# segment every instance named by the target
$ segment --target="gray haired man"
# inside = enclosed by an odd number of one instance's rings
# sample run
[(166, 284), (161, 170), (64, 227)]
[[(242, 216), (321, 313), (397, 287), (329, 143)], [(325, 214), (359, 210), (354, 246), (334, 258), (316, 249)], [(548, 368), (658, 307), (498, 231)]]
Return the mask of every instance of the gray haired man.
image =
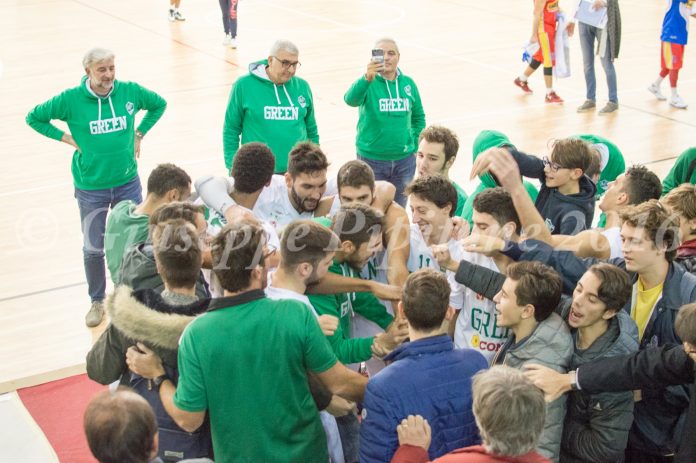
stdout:
[(319, 138), (314, 112), (313, 96), (308, 83), (295, 75), (300, 66), (298, 47), (290, 41), (278, 40), (272, 46), (267, 59), (249, 64), (249, 74), (239, 78), (232, 87), (223, 128), (223, 143), (225, 166), (229, 170), (240, 143), (263, 142), (270, 147), (276, 159), (275, 172), (281, 174), (287, 171), (288, 154), (296, 143), (308, 140), (318, 144)]
[[(79, 85), (65, 91), (32, 109), (26, 117), (27, 124), (44, 136), (67, 144), (74, 148), (71, 167), (82, 226), (84, 267), (92, 305), (86, 317), (87, 327), (98, 326), (102, 320), (106, 283), (104, 252), (104, 234), (108, 210), (124, 199), (138, 203), (142, 202), (142, 190), (136, 167), (142, 139), (161, 117), (166, 108), (166, 102), (161, 96), (133, 82), (115, 80), (115, 56), (112, 51), (101, 48), (94, 48), (86, 53), (82, 62), (85, 73)], [(51, 120), (66, 121), (69, 133), (54, 125)], [(136, 127), (135, 115), (141, 110), (146, 110), (147, 114)]]

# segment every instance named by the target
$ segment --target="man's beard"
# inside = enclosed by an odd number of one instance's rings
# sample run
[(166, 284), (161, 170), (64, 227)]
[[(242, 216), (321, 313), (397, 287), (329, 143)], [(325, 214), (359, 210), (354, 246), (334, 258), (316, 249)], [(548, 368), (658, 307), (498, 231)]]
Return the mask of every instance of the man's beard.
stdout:
[(305, 207), (305, 202), (309, 200), (303, 199), (295, 192), (294, 188), (291, 188), (291, 195), (294, 202), (296, 203), (300, 213), (309, 212), (314, 212), (317, 208), (319, 203), (318, 199), (312, 209)]

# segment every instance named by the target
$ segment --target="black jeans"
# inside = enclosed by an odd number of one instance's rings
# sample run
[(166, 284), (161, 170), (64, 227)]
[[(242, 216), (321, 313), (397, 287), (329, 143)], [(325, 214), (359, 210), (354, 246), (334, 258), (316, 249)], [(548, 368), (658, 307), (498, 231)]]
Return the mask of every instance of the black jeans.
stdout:
[(229, 34), (234, 38), (237, 34), (237, 14), (238, 0), (219, 0), (219, 3), (222, 14), (222, 18), (223, 26), (225, 34)]

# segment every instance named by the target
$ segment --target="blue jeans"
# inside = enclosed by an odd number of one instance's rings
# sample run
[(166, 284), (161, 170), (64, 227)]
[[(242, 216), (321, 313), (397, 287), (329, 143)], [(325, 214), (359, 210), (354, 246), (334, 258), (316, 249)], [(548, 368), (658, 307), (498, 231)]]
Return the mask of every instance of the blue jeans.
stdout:
[[(600, 35), (603, 31), (595, 27), (587, 25), (583, 23), (579, 23), (579, 35), (583, 57), (585, 79), (587, 92), (586, 97), (589, 100), (596, 101), (596, 82), (594, 66), (595, 54), (594, 55), (595, 42), (599, 41)], [(610, 51), (611, 43), (609, 37), (607, 37), (605, 56), (600, 58), (606, 76), (608, 88), (608, 98), (610, 102), (618, 103), (617, 86), (617, 79), (615, 70)]]
[(415, 173), (416, 163), (415, 154), (411, 154), (402, 159), (393, 161), (386, 161), (369, 159), (358, 155), (358, 159), (364, 161), (373, 169), (376, 180), (381, 180), (391, 182), (396, 188), (395, 201), (403, 207), (405, 207), (407, 198), (404, 194), (404, 190), (407, 184), (412, 181)]
[(106, 287), (106, 275), (104, 255), (104, 235), (108, 209), (113, 207), (119, 202), (125, 200), (131, 200), (137, 203), (142, 202), (142, 189), (139, 177), (137, 176), (132, 180), (119, 187), (97, 190), (84, 190), (75, 188), (75, 196), (79, 207), (83, 237), (83, 256), (85, 273), (88, 285), (88, 293), (92, 301), (100, 301), (104, 299)]
[(345, 463), (357, 463), (359, 460), (359, 446), (360, 424), (357, 417), (354, 413), (350, 413), (344, 416), (335, 418), (337, 423), (343, 449)]

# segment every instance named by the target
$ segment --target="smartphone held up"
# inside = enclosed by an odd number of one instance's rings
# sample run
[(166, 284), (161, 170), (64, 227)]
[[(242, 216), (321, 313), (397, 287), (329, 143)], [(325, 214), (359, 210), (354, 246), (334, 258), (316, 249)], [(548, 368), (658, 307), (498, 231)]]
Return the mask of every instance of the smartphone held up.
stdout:
[(376, 49), (372, 49), (372, 61), (379, 64), (380, 65), (378, 69), (379, 73), (380, 72), (384, 70), (384, 55), (385, 57), (384, 49), (378, 48), (374, 48)]

